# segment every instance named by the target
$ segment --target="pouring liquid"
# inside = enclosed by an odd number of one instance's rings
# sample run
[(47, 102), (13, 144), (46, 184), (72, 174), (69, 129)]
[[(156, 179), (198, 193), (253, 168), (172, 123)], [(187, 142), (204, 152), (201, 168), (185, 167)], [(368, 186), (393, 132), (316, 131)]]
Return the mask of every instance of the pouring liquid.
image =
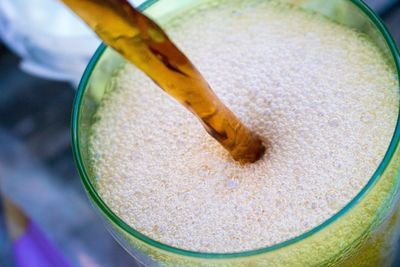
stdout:
[(220, 100), (215, 94), (200, 73), (190, 61), (173, 43), (166, 34), (157, 24), (134, 8), (125, 0), (93, 0), (89, 1), (75, 0), (62, 0), (67, 5), (91, 27), (104, 42), (113, 48), (147, 75), (162, 89), (177, 100), (196, 116), (202, 123), (207, 132), (221, 144), (232, 156), (236, 160), (241, 163), (252, 163), (261, 158), (265, 152), (265, 148), (260, 139), (245, 126)]

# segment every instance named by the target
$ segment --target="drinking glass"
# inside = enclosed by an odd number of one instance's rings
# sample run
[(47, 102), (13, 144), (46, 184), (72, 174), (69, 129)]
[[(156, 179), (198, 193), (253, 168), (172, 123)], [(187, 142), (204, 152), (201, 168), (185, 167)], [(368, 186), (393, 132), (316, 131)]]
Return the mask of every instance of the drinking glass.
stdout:
[[(364, 188), (339, 212), (311, 230), (291, 239), (274, 245), (253, 250), (234, 253), (207, 253), (185, 250), (167, 245), (152, 239), (131, 227), (115, 214), (106, 204), (96, 190), (96, 182), (89, 163), (88, 141), (95, 114), (106, 92), (113, 90), (116, 72), (125, 64), (125, 60), (111, 49), (102, 44), (95, 53), (84, 73), (76, 95), (72, 117), (72, 143), (76, 164), (89, 198), (112, 234), (131, 255), (147, 266), (324, 266), (384, 266), (390, 264), (395, 254), (395, 246), (398, 236), (399, 213), (398, 208), (400, 172), (400, 133), (399, 118), (389, 147), (379, 166)], [(382, 22), (366, 4), (360, 0), (280, 0), (323, 15), (336, 22), (354, 29), (365, 35), (378, 46), (387, 60), (397, 71), (396, 79), (400, 80), (400, 59), (399, 52), (390, 34)], [(170, 19), (191, 9), (204, 2), (200, 0), (148, 0), (138, 8), (153, 18), (161, 25), (167, 23)]]

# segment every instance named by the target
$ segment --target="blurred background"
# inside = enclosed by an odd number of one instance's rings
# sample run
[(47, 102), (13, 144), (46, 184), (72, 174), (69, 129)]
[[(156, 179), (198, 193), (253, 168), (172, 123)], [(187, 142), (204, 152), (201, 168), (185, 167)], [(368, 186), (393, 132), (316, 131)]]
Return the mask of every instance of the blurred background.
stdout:
[[(3, 201), (0, 207), (0, 266), (10, 267), (47, 266), (82, 266), (86, 267), (121, 266), (138, 266), (134, 261), (116, 242), (107, 231), (87, 200), (73, 161), (70, 142), (70, 120), (72, 104), (77, 84), (88, 61), (100, 42), (82, 23), (56, 0), (0, 0), (0, 191)], [(383, 19), (399, 45), (400, 43), (400, 0), (367, 0), (367, 2)], [(37, 265), (18, 259), (22, 250), (35, 250), (35, 242), (39, 242), (39, 250), (44, 251), (51, 255), (57, 264), (46, 265), (42, 262)], [(16, 218), (23, 223), (18, 228), (6, 227), (11, 210), (17, 210)], [(31, 238), (24, 243), (14, 244), (15, 236), (19, 237), (29, 232)], [(6, 204), (10, 201), (18, 206), (13, 208)], [(136, 6), (143, 1), (130, 1)], [(400, 260), (395, 264), (400, 267)]]

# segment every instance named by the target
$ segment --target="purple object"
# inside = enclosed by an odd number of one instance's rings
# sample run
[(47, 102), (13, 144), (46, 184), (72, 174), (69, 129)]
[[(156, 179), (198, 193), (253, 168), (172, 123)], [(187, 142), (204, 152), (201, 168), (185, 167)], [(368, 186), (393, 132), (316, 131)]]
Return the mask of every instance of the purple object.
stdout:
[(13, 249), (15, 261), (17, 267), (69, 267), (71, 266), (66, 260), (63, 256), (53, 244), (48, 240), (43, 232), (29, 219), (25, 232), (21, 236), (14, 240)]

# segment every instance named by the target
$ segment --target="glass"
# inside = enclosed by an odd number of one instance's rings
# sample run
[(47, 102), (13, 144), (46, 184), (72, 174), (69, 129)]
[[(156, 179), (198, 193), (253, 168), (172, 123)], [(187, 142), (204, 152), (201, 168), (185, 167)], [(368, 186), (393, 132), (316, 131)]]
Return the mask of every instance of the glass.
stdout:
[[(95, 182), (90, 169), (87, 144), (94, 114), (105, 92), (113, 89), (113, 78), (125, 61), (114, 51), (101, 44), (90, 62), (82, 78), (75, 100), (72, 117), (72, 138), (74, 157), (85, 188), (92, 203), (101, 214), (112, 234), (131, 255), (147, 266), (157, 266), (161, 265), (176, 266), (314, 266), (336, 265), (345, 266), (382, 266), (389, 265), (394, 255), (393, 251), (398, 235), (397, 225), (400, 212), (397, 208), (399, 195), (400, 169), (400, 117), (399, 117), (392, 141), (381, 163), (367, 184), (352, 201), (336, 214), (317, 227), (290, 240), (268, 247), (237, 253), (204, 253), (179, 249), (153, 240), (130, 227), (108, 208), (96, 191)], [(374, 41), (397, 71), (399, 81), (400, 79), (400, 57), (398, 49), (388, 31), (373, 11), (360, 0), (279, 0), (301, 6), (305, 9), (320, 13), (333, 20), (366, 34)], [(173, 17), (192, 8), (203, 1), (195, 0), (174, 1), (170, 0), (150, 0), (141, 5), (140, 9), (158, 21), (161, 25)]]

